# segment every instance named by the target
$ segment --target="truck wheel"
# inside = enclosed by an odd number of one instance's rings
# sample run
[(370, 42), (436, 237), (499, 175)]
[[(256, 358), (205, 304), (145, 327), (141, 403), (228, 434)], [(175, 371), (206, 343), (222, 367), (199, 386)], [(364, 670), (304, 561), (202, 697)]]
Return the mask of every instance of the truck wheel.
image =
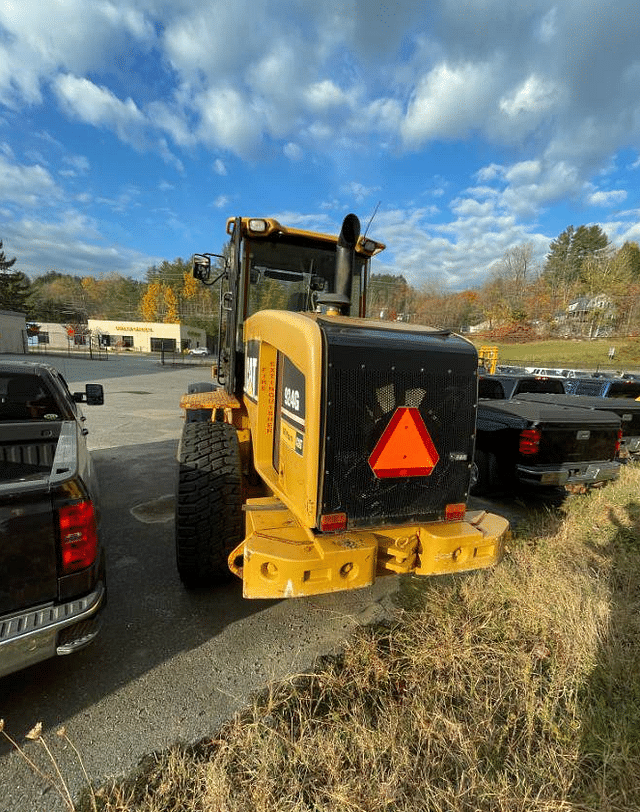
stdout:
[(498, 488), (500, 483), (498, 468), (498, 463), (495, 454), (477, 448), (474, 455), (474, 462), (477, 471), (475, 483), (471, 487), (471, 493), (477, 496), (482, 496), (490, 494)]
[(229, 554), (243, 539), (242, 502), (242, 479), (239, 446), (236, 431), (230, 424), (193, 422), (184, 424), (179, 453), (179, 467), (177, 487), (175, 528), (177, 569), (183, 583), (187, 588), (208, 586), (228, 580), (232, 577), (227, 562)]
[[(212, 410), (206, 409), (188, 409), (186, 412), (186, 423), (197, 422), (210, 422), (212, 418)], [(201, 382), (197, 383), (188, 384), (187, 393), (190, 394), (213, 391), (216, 387), (211, 382)]]

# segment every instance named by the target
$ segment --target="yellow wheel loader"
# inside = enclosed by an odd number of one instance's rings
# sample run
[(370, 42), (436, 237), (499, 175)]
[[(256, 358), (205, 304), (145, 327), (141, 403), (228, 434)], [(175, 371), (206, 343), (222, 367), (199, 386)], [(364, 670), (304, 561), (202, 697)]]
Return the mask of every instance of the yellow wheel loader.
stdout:
[[(180, 402), (187, 415), (178, 454), (179, 469), (176, 503), (176, 552), (179, 575), (187, 588), (208, 585), (234, 574), (242, 580), (245, 598), (295, 597), (368, 586), (380, 575), (397, 573), (442, 574), (491, 566), (500, 559), (509, 523), (485, 511), (467, 511), (475, 438), (478, 356), (473, 344), (449, 331), (366, 318), (371, 258), (386, 246), (361, 235), (358, 218), (350, 213), (336, 236), (284, 227), (274, 219), (236, 217), (227, 222), (228, 244), (224, 255), (194, 255), (193, 272), (205, 285), (220, 282), (220, 332), (212, 382), (193, 385)], [(211, 258), (223, 260), (217, 277)]]

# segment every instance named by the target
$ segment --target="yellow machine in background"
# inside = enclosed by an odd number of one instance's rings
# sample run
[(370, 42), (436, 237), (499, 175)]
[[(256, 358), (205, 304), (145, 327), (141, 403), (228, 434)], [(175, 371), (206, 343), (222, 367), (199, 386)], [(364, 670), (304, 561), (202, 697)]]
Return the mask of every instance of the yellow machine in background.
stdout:
[[(474, 447), (478, 356), (473, 344), (447, 331), (365, 318), (370, 261), (385, 245), (360, 236), (358, 218), (349, 214), (338, 237), (286, 228), (271, 219), (234, 218), (227, 225), (231, 239), (221, 277), (221, 329), (215, 382), (181, 398), (187, 415), (179, 452), (179, 472), (176, 505), (176, 549), (179, 574), (187, 586), (209, 585), (232, 572), (242, 579), (245, 597), (294, 597), (370, 585), (379, 575), (395, 573), (439, 574), (490, 566), (499, 560), (508, 523), (500, 516), (466, 509)], [(210, 254), (194, 258), (194, 274), (206, 284), (213, 283)]]
[(495, 374), (498, 360), (498, 346), (481, 346), (478, 353), (479, 364), (483, 371), (490, 374)]

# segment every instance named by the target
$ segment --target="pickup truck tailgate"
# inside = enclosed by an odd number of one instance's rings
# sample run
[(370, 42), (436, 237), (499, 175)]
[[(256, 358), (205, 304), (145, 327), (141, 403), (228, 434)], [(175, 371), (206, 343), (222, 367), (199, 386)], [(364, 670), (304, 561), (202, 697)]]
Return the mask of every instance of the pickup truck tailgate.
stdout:
[(30, 606), (57, 599), (57, 538), (56, 517), (51, 498), (51, 472), (62, 424), (58, 421), (33, 421), (20, 424), (3, 423), (0, 427), (0, 614), (19, 611)]
[(48, 488), (40, 490), (30, 490), (22, 493), (0, 498), (0, 614), (57, 599), (57, 553), (56, 528), (54, 524), (54, 514)]

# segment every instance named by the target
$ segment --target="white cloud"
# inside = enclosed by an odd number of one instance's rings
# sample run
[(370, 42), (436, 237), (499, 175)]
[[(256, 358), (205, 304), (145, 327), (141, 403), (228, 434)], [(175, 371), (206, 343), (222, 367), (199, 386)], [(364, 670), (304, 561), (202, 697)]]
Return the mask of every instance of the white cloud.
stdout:
[(485, 205), (466, 199), (455, 202), (454, 219), (447, 223), (434, 223), (430, 211), (423, 209), (405, 211), (400, 209), (379, 212), (372, 229), (372, 236), (387, 243), (388, 249), (375, 260), (377, 273), (402, 273), (411, 284), (420, 287), (426, 283), (435, 285), (438, 290), (470, 288), (482, 284), (494, 263), (509, 249), (529, 242), (533, 244), (535, 257), (542, 259), (548, 250), (549, 238), (544, 235), (530, 232), (512, 216), (501, 212), (489, 203)]
[(90, 163), (86, 156), (80, 155), (69, 155), (64, 157), (64, 161), (76, 169), (78, 172), (85, 173), (90, 169)]
[(94, 220), (70, 208), (62, 212), (59, 216), (49, 221), (36, 217), (24, 217), (10, 223), (12, 252), (19, 257), (20, 269), (31, 277), (54, 271), (83, 275), (93, 275), (113, 272), (141, 279), (148, 267), (161, 261), (158, 257), (149, 256), (121, 245), (107, 244)]
[(509, 95), (500, 99), (499, 105), (501, 110), (509, 117), (513, 117), (525, 114), (537, 115), (546, 112), (551, 109), (558, 103), (560, 96), (559, 90), (555, 83), (547, 81), (535, 75), (531, 75)]
[(13, 104), (19, 96), (32, 103), (39, 103), (42, 99), (41, 86), (58, 70), (78, 74), (108, 66), (109, 62), (129, 53), (133, 46), (148, 48), (155, 38), (154, 26), (142, 11), (135, 8), (136, 2), (88, 2), (84, 0), (21, 0), (0, 5), (0, 27), (7, 33), (0, 49), (0, 97)]
[(238, 155), (249, 155), (253, 149), (259, 145), (262, 137), (262, 118), (258, 110), (247, 105), (246, 101), (238, 91), (229, 87), (212, 87), (198, 98), (197, 102), (201, 119), (199, 135), (204, 142), (220, 148), (226, 149)]
[(554, 6), (544, 15), (540, 22), (538, 29), (538, 36), (542, 43), (546, 44), (550, 44), (557, 35), (557, 7)]
[[(537, 222), (556, 201), (600, 208), (635, 204), (635, 186), (611, 170), (606, 183), (600, 174), (619, 155), (618, 168), (627, 162), (629, 144), (640, 143), (640, 104), (638, 100), (640, 17), (628, 4), (613, 0), (604, 12), (591, 0), (562, 4), (540, 0), (506, 5), (499, 0), (471, 0), (462, 8), (457, 0), (435, 0), (415, 13), (415, 4), (401, 0), (389, 8), (369, 3), (318, 3), (206, 4), (192, 0), (7, 0), (0, 4), (0, 100), (6, 107), (1, 126), (0, 196), (10, 208), (67, 200), (79, 190), (71, 184), (65, 198), (64, 179), (86, 173), (87, 188), (100, 177), (99, 159), (87, 148), (87, 157), (68, 155), (62, 126), (44, 146), (33, 141), (52, 119), (51, 92), (66, 117), (114, 134), (121, 142), (158, 155), (190, 184), (212, 170), (223, 177), (228, 169), (218, 154), (241, 156), (256, 174), (283, 166), (316, 184), (318, 200), (334, 200), (333, 211), (344, 204), (343, 194), (360, 202), (377, 190), (401, 211), (407, 200), (422, 202), (438, 188), (454, 195), (449, 223), (444, 223), (447, 198), (442, 192), (437, 224), (433, 209), (423, 208), (405, 229), (407, 261), (417, 275), (427, 247), (435, 256), (424, 266), (436, 274), (439, 260), (448, 280), (461, 278), (465, 261), (477, 270), (488, 256), (528, 233), (524, 222)], [(433, 176), (442, 140), (474, 144), (445, 183)], [(121, 214), (136, 204), (111, 188), (100, 191), (102, 201)], [(10, 133), (18, 118), (34, 123), (25, 144)], [(108, 151), (111, 138), (102, 131), (97, 137)], [(208, 148), (203, 171), (196, 162)], [(622, 220), (620, 233), (634, 226)], [(629, 189), (599, 190), (599, 185)], [(348, 184), (354, 176), (365, 182)]]
[(493, 163), (481, 168), (476, 174), (477, 179), (482, 182), (488, 182), (494, 180), (503, 176), (504, 172), (504, 166)]
[(289, 142), (284, 146), (283, 151), (284, 155), (290, 160), (294, 162), (298, 162), (301, 161), (304, 155), (303, 151), (299, 144), (293, 142)]
[(542, 169), (540, 160), (530, 160), (518, 163), (508, 168), (504, 174), (505, 179), (510, 183), (514, 185), (521, 185), (527, 183), (531, 183), (539, 179)]
[(360, 203), (375, 193), (380, 191), (380, 187), (368, 187), (358, 182), (353, 181), (341, 188), (341, 192), (357, 202)]
[(322, 81), (314, 83), (307, 88), (304, 94), (305, 101), (310, 109), (314, 111), (322, 111), (339, 106), (348, 104), (349, 100), (347, 95), (331, 81), (326, 79)]
[(54, 84), (55, 90), (60, 100), (66, 107), (70, 113), (84, 122), (99, 127), (107, 127), (114, 130), (122, 140), (131, 141), (134, 134), (140, 132), (145, 123), (144, 116), (130, 97), (124, 102), (119, 99), (107, 88), (98, 86), (87, 79), (68, 74), (58, 76)]
[(38, 165), (26, 166), (9, 162), (0, 155), (0, 195), (5, 203), (11, 203), (29, 207), (46, 205), (56, 199), (61, 197), (61, 191), (47, 170)]
[(461, 138), (466, 136), (470, 128), (485, 116), (494, 103), (495, 73), (499, 65), (493, 63), (467, 63), (451, 67), (446, 63), (440, 64), (419, 80), (401, 126), (401, 134), (406, 144), (414, 148), (437, 138)]
[(357, 131), (359, 121), (363, 128), (368, 128), (374, 131), (381, 130), (385, 132), (394, 134), (398, 132), (402, 120), (403, 114), (402, 106), (397, 99), (389, 98), (379, 98), (371, 102), (366, 108), (363, 116), (362, 111), (358, 110), (352, 122), (353, 129)]
[[(150, 125), (152, 125), (165, 132), (178, 147), (190, 147), (197, 141), (188, 120), (186, 109), (181, 108), (176, 104), (169, 105), (163, 101), (153, 101), (144, 109)], [(182, 100), (185, 105), (188, 101)]]
[(624, 190), (613, 190), (609, 191), (598, 191), (594, 192), (588, 196), (588, 202), (590, 205), (607, 207), (616, 205), (623, 202), (627, 197), (627, 192)]

